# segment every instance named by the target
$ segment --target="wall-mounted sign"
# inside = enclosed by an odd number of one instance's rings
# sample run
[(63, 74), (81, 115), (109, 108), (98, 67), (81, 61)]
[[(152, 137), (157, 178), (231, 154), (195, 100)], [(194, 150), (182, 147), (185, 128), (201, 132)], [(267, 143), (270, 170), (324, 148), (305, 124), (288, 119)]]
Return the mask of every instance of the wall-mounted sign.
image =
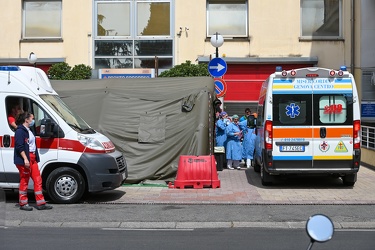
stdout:
[(119, 78), (154, 78), (155, 76), (155, 69), (99, 69), (99, 79)]
[(361, 114), (362, 118), (374, 118), (375, 120), (375, 102), (367, 102), (363, 101), (361, 104)]

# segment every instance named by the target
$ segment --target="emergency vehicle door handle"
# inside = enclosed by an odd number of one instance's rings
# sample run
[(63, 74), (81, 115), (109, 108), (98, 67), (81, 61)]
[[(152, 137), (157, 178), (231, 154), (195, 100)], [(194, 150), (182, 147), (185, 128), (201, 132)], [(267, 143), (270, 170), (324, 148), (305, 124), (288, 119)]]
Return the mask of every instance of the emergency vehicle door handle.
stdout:
[(320, 130), (320, 136), (321, 138), (325, 138), (326, 136), (326, 128), (325, 127), (321, 127)]
[(4, 148), (5, 146), (6, 148), (10, 147), (10, 135), (4, 135), (3, 138), (3, 144), (2, 142)]

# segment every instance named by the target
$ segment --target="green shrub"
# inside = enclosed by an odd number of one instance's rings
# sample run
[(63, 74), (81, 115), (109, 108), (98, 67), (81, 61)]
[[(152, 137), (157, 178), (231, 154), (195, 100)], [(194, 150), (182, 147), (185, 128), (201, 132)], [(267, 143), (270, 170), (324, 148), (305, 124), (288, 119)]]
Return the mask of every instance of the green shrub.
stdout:
[(162, 72), (158, 77), (183, 77), (202, 76), (208, 76), (210, 75), (208, 71), (208, 65), (204, 63), (196, 64), (192, 64), (190, 63), (192, 62), (187, 60), (186, 62), (181, 64), (182, 65), (177, 65), (170, 69)]
[(70, 66), (65, 62), (61, 62), (61, 63), (54, 64), (49, 68), (48, 73), (50, 79), (55, 80), (75, 80), (90, 79), (91, 75), (92, 71), (91, 73), (92, 68), (83, 64), (75, 65), (73, 68)]
[(67, 78), (71, 80), (75, 80), (90, 79), (91, 75), (91, 72), (92, 68), (83, 64), (78, 64), (80, 65), (75, 65), (67, 75)]
[(57, 80), (64, 80), (67, 74), (70, 72), (71, 68), (67, 63), (63, 62), (55, 64), (53, 64), (48, 70), (48, 74), (50, 79)]

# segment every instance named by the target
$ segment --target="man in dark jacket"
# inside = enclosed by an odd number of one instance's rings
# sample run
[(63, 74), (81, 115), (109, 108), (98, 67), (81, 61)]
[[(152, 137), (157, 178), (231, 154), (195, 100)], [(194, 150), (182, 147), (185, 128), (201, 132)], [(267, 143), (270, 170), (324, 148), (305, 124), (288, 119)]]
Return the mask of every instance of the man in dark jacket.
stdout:
[(21, 113), (16, 122), (18, 126), (15, 134), (14, 163), (19, 171), (20, 176), (19, 193), (19, 204), (21, 210), (30, 211), (34, 209), (28, 205), (28, 195), (27, 197), (28, 183), (31, 176), (34, 183), (34, 190), (37, 207), (35, 207), (39, 210), (52, 209), (52, 206), (46, 204), (42, 191), (42, 180), (39, 169), (38, 162), (40, 161), (39, 154), (37, 149), (35, 136), (30, 129), (34, 124), (34, 115), (28, 112)]

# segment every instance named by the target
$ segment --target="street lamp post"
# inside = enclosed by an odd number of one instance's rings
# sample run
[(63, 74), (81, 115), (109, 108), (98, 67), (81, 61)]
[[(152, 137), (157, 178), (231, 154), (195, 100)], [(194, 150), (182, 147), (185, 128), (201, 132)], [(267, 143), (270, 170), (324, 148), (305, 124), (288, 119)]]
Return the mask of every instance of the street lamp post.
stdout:
[(211, 37), (210, 43), (211, 41), (211, 45), (215, 47), (216, 49), (216, 58), (220, 57), (219, 56), (218, 48), (222, 46), (224, 42), (223, 36), (221, 35), (217, 32)]
[(32, 63), (35, 68), (36, 66), (37, 56), (32, 52), (31, 52), (28, 57), (28, 61), (31, 65)]

